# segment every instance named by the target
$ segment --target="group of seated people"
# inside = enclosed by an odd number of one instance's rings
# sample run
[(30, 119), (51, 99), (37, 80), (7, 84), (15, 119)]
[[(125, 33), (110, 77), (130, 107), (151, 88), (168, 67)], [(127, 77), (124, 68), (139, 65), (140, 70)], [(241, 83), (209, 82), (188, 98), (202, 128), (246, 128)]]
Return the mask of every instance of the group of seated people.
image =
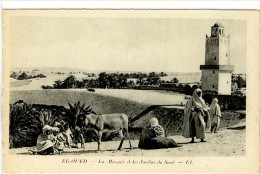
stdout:
[(76, 144), (73, 142), (77, 142), (78, 137), (74, 137), (70, 129), (69, 124), (62, 121), (63, 122), (55, 122), (53, 126), (47, 125), (45, 125), (42, 129), (42, 133), (38, 136), (37, 141), (36, 148), (30, 149), (29, 150), (30, 153), (35, 154), (43, 155), (56, 154), (61, 154), (63, 151), (64, 147), (68, 147), (68, 148), (72, 147), (76, 147)]

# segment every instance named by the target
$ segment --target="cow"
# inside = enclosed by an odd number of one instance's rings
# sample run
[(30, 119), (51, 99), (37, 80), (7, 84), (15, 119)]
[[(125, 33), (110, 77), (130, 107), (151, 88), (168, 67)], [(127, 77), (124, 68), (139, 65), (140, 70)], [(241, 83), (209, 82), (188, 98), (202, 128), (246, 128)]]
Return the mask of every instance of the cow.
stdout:
[[(101, 141), (101, 140), (103, 133), (109, 133), (118, 132), (121, 139), (118, 149), (119, 150), (121, 150), (125, 138), (127, 138), (129, 141), (130, 150), (132, 147), (129, 135), (128, 128), (128, 116), (122, 113), (108, 114), (103, 114), (99, 115), (92, 113), (91, 114), (85, 115), (84, 118), (84, 126), (88, 126), (89, 125), (94, 128), (95, 132), (97, 133), (98, 139), (98, 149), (96, 150), (100, 151)], [(82, 114), (79, 118), (82, 120)]]

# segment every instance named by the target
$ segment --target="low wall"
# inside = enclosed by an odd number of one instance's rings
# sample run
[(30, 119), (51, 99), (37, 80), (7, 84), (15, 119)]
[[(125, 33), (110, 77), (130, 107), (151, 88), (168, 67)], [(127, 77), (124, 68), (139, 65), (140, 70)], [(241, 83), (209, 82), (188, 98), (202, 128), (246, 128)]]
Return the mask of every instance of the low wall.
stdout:
[(156, 117), (161, 125), (163, 126), (167, 135), (172, 135), (181, 134), (183, 122), (183, 117), (184, 111), (183, 109), (175, 108), (171, 108), (157, 107), (152, 111), (142, 117), (136, 121), (135, 121), (133, 125), (137, 127), (148, 127), (149, 125), (149, 120), (154, 117)]
[[(142, 117), (134, 122), (134, 125), (138, 127), (145, 127), (149, 126), (149, 120), (154, 117), (156, 117), (161, 125), (163, 126), (168, 137), (169, 136), (175, 135), (179, 135), (183, 132), (182, 131), (184, 116), (184, 109), (178, 108), (171, 108), (157, 107), (152, 111)], [(220, 128), (224, 128), (235, 125), (236, 124), (242, 120), (246, 118), (245, 113), (242, 113), (234, 111), (223, 111), (220, 126)]]
[(193, 91), (199, 87), (199, 85), (197, 84), (172, 84), (168, 83), (170, 84), (164, 83), (166, 84), (161, 84), (158, 86), (142, 85), (144, 86), (133, 86), (128, 88), (130, 89), (147, 90), (163, 90), (177, 92), (182, 93), (188, 95), (192, 95)]
[(199, 88), (199, 84), (188, 84), (190, 83), (185, 84), (171, 83), (164, 83), (160, 85), (160, 88), (164, 88), (166, 90), (171, 90), (171, 91), (183, 93), (187, 95), (192, 95), (193, 91), (198, 88)]
[(210, 104), (212, 102), (213, 98), (217, 98), (222, 110), (246, 110), (246, 98), (245, 96), (241, 96), (225, 95), (210, 94), (207, 94), (203, 95), (205, 102)]

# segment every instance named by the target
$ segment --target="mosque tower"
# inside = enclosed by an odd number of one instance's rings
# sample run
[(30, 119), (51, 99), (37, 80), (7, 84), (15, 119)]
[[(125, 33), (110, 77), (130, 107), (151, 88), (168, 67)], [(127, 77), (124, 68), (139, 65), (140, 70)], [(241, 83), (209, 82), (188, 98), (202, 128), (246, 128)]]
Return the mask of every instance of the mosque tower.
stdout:
[(230, 65), (230, 39), (229, 35), (225, 37), (224, 27), (219, 23), (215, 23), (211, 28), (211, 35), (209, 38), (206, 34), (206, 42), (205, 61), (205, 65), (200, 65), (200, 69), (202, 72), (202, 76), (201, 87), (203, 92), (206, 93), (215, 93), (223, 95), (231, 95), (231, 73), (234, 69), (234, 65)]

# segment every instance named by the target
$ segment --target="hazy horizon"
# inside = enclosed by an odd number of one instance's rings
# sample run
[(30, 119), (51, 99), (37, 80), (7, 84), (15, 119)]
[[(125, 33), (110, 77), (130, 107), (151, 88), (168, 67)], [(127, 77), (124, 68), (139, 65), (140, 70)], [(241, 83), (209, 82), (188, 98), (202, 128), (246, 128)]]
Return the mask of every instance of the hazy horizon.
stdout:
[(85, 69), (89, 71), (119, 71), (142, 72), (200, 72), (199, 66), (205, 63), (205, 46), (206, 34), (210, 36), (211, 27), (216, 22), (220, 22), (224, 27), (224, 33), (230, 36), (230, 52), (231, 62), (235, 67), (234, 73), (246, 73), (246, 42), (247, 38), (246, 25), (246, 21), (236, 20), (195, 19), (155, 18), (135, 18), (89, 17), (62, 15), (49, 11), (49, 16), (44, 16), (44, 11), (36, 11), (35, 15), (27, 16), (16, 16), (10, 17), (10, 41), (9, 45), (12, 49), (10, 53), (11, 62), (14, 62), (13, 67), (31, 67), (44, 68), (51, 67), (74, 68)]
[(171, 73), (201, 73), (201, 71), (197, 71), (191, 72), (192, 71), (186, 72), (179, 72), (173, 71), (169, 72), (163, 71), (142, 71), (144, 70), (137, 71), (139, 70), (135, 71), (119, 70), (91, 70), (83, 68), (64, 67), (13, 67), (12, 66), (11, 71), (15, 71), (20, 70), (18, 71), (24, 70), (28, 70), (39, 69), (40, 71), (43, 70), (50, 70), (54, 71), (52, 70), (58, 71), (62, 70), (71, 71), (79, 71), (84, 72), (82, 71), (89, 72), (147, 72), (145, 73), (149, 72), (153, 72), (160, 73), (158, 72)]

